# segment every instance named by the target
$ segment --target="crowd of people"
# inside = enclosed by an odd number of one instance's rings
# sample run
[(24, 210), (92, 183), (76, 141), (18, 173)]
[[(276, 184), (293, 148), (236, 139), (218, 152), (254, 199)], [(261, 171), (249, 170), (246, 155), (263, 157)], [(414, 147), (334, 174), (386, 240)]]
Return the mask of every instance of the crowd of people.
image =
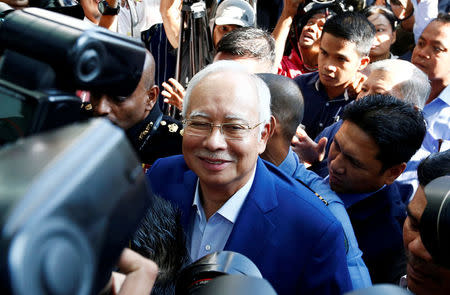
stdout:
[[(154, 282), (153, 294), (173, 294), (178, 273), (186, 265), (214, 252), (225, 250), (241, 253), (251, 260), (278, 294), (340, 294), (382, 283), (403, 285), (416, 294), (448, 294), (450, 290), (450, 269), (443, 265), (422, 242), (420, 220), (427, 203), (424, 187), (433, 179), (450, 174), (450, 17), (448, 1), (417, 0), (312, 2), (305, 0), (264, 1), (219, 0), (207, 28), (215, 57), (186, 83), (175, 79), (176, 60), (183, 27), (180, 23), (184, 2), (180, 0), (160, 0), (159, 11), (150, 10), (147, 1), (79, 0), (87, 21), (142, 40), (147, 50), (141, 78), (134, 92), (127, 97), (93, 92), (86, 96), (84, 106), (91, 116), (104, 117), (123, 129), (145, 167), (146, 176), (158, 205), (149, 212), (119, 263), (126, 276), (115, 273), (112, 278), (116, 290), (126, 294), (148, 294)], [(162, 106), (170, 104), (181, 112), (180, 119), (162, 113)], [(27, 5), (24, 1), (6, 0), (8, 4), (18, 7)]]

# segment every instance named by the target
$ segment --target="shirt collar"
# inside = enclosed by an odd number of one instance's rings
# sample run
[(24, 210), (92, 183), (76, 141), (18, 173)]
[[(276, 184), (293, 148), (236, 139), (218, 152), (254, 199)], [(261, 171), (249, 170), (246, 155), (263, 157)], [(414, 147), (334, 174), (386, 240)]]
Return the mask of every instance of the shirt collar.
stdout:
[[(256, 164), (251, 176), (247, 183), (242, 187), (233, 195), (222, 206), (215, 214), (219, 214), (225, 218), (232, 223), (236, 223), (235, 222), (242, 206), (252, 186), (256, 170)], [(199, 180), (197, 180), (197, 183), (193, 202), (192, 207), (196, 207), (197, 213), (203, 219), (207, 218), (205, 216), (204, 210), (201, 204), (200, 195), (200, 191)]]
[(283, 161), (278, 167), (281, 170), (287, 174), (291, 176), (294, 176), (295, 172), (296, 171), (299, 164), (299, 160), (297, 155), (293, 152), (291, 148), (289, 148), (289, 151), (286, 157)]
[[(353, 205), (371, 196), (380, 191), (386, 187), (386, 185), (383, 185), (382, 187), (377, 190), (373, 192), (355, 194), (337, 193), (336, 193), (340, 198), (343, 202), (346, 209), (347, 209)], [(329, 176), (324, 177), (324, 183), (328, 183), (329, 186)]]
[(439, 95), (438, 98), (439, 98), (443, 101), (448, 105), (450, 105), (450, 85), (445, 88), (444, 89)]
[[(320, 84), (321, 86), (320, 80), (320, 76), (318, 73), (317, 77), (317, 81), (315, 83), (315, 88), (317, 91), (318, 93), (320, 90)], [(349, 97), (347, 89), (345, 89), (344, 94), (343, 93), (344, 99), (345, 101), (349, 100)]]

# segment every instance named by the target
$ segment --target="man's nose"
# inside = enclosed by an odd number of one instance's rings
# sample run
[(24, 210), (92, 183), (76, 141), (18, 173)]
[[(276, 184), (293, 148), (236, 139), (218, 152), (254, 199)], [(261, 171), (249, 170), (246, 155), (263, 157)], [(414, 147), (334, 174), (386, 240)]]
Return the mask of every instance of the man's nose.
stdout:
[(324, 70), (325, 69), (327, 73), (332, 73), (336, 72), (336, 67), (333, 63), (327, 62), (325, 62), (324, 66)]
[(330, 168), (334, 174), (338, 175), (342, 175), (345, 174), (345, 167), (343, 163), (341, 154), (338, 154), (337, 156), (333, 158), (330, 162)]
[(417, 233), (417, 236), (407, 245), (408, 249), (413, 255), (422, 259), (425, 261), (432, 261), (432, 259), (431, 255), (426, 249), (421, 239), (421, 237), (419, 233)]
[(221, 132), (221, 128), (217, 126), (214, 126), (211, 131), (209, 135), (205, 138), (205, 147), (210, 150), (214, 151), (215, 150), (224, 149), (227, 147), (227, 143), (225, 137)]
[(418, 48), (417, 51), (418, 49), (418, 54), (421, 58), (425, 59), (429, 59), (430, 57), (429, 51), (427, 47), (422, 47), (424, 48)]
[(111, 111), (111, 107), (106, 96), (102, 96), (98, 101), (97, 105), (94, 109), (94, 113), (98, 116), (107, 116)]

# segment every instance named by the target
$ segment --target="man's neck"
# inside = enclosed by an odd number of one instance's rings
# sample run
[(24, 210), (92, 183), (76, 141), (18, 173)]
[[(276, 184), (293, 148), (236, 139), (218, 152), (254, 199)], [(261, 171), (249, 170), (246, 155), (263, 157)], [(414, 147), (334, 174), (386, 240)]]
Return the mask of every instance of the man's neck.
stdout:
[(243, 185), (237, 186), (211, 185), (203, 183), (201, 180), (199, 181), (200, 197), (205, 214), (207, 220), (216, 212), (237, 192), (243, 187), (244, 187), (253, 175), (251, 172), (241, 183)]
[(431, 80), (430, 85), (431, 83), (431, 91), (428, 99), (426, 102), (427, 105), (429, 103), (439, 96), (440, 93), (449, 85), (448, 81), (440, 80)]
[(347, 87), (350, 83), (344, 85), (332, 87), (323, 85), (327, 94), (330, 100), (335, 98), (341, 95), (343, 95)]
[(203, 209), (207, 220), (225, 204), (231, 196), (227, 197), (224, 198), (223, 195), (219, 196), (211, 197), (209, 194), (208, 197), (205, 197), (205, 192), (204, 194), (202, 189), (201, 188), (200, 201), (201, 199)]
[(290, 143), (287, 143), (281, 139), (281, 138), (277, 140), (277, 139), (272, 137), (267, 144), (265, 152), (260, 156), (265, 160), (270, 162), (276, 166), (278, 166), (284, 161), (288, 154), (289, 153)]

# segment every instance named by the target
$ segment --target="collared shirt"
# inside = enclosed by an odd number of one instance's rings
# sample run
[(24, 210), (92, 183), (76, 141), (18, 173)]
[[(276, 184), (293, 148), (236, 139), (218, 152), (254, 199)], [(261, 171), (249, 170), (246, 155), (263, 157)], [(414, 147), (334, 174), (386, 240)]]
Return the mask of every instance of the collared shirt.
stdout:
[(223, 250), (225, 246), (241, 208), (252, 186), (256, 169), (256, 165), (249, 180), (249, 181), (224, 203), (222, 207), (207, 220), (204, 210), (201, 203), (199, 180), (197, 182), (194, 199), (192, 206), (195, 211), (194, 217), (191, 223), (190, 238), (187, 239), (187, 243), (191, 259), (195, 261), (204, 256), (214, 252)]
[(450, 86), (447, 86), (439, 95), (439, 96), (429, 103), (425, 105), (423, 110), (424, 116), (427, 122), (427, 130), (434, 139), (440, 141), (450, 141)]
[[(363, 193), (348, 193), (350, 194), (343, 193), (339, 193), (338, 195), (343, 202), (344, 204), (346, 209), (347, 209), (357, 203), (375, 194), (380, 191), (386, 187), (386, 185), (383, 185), (382, 187), (377, 190), (373, 192)], [(329, 186), (329, 176), (328, 176), (324, 178), (324, 183), (328, 183)]]
[(301, 123), (305, 126), (305, 130), (310, 137), (314, 138), (326, 127), (331, 125), (339, 120), (345, 106), (353, 100), (349, 98), (347, 91), (345, 90), (343, 94), (332, 99), (329, 98), (324, 86), (320, 83), (319, 74), (318, 72), (299, 75), (294, 80), (298, 85), (303, 93), (304, 103), (304, 117)]
[(348, 267), (352, 284), (354, 289), (364, 288), (372, 285), (369, 272), (362, 258), (362, 252), (359, 248), (351, 223), (343, 202), (331, 189), (320, 176), (309, 170), (300, 162), (296, 154), (291, 149), (285, 159), (278, 167), (281, 170), (294, 178), (303, 182), (325, 199), (328, 203), (328, 208), (332, 213), (340, 222), (342, 224), (348, 245), (348, 250), (346, 255)]

